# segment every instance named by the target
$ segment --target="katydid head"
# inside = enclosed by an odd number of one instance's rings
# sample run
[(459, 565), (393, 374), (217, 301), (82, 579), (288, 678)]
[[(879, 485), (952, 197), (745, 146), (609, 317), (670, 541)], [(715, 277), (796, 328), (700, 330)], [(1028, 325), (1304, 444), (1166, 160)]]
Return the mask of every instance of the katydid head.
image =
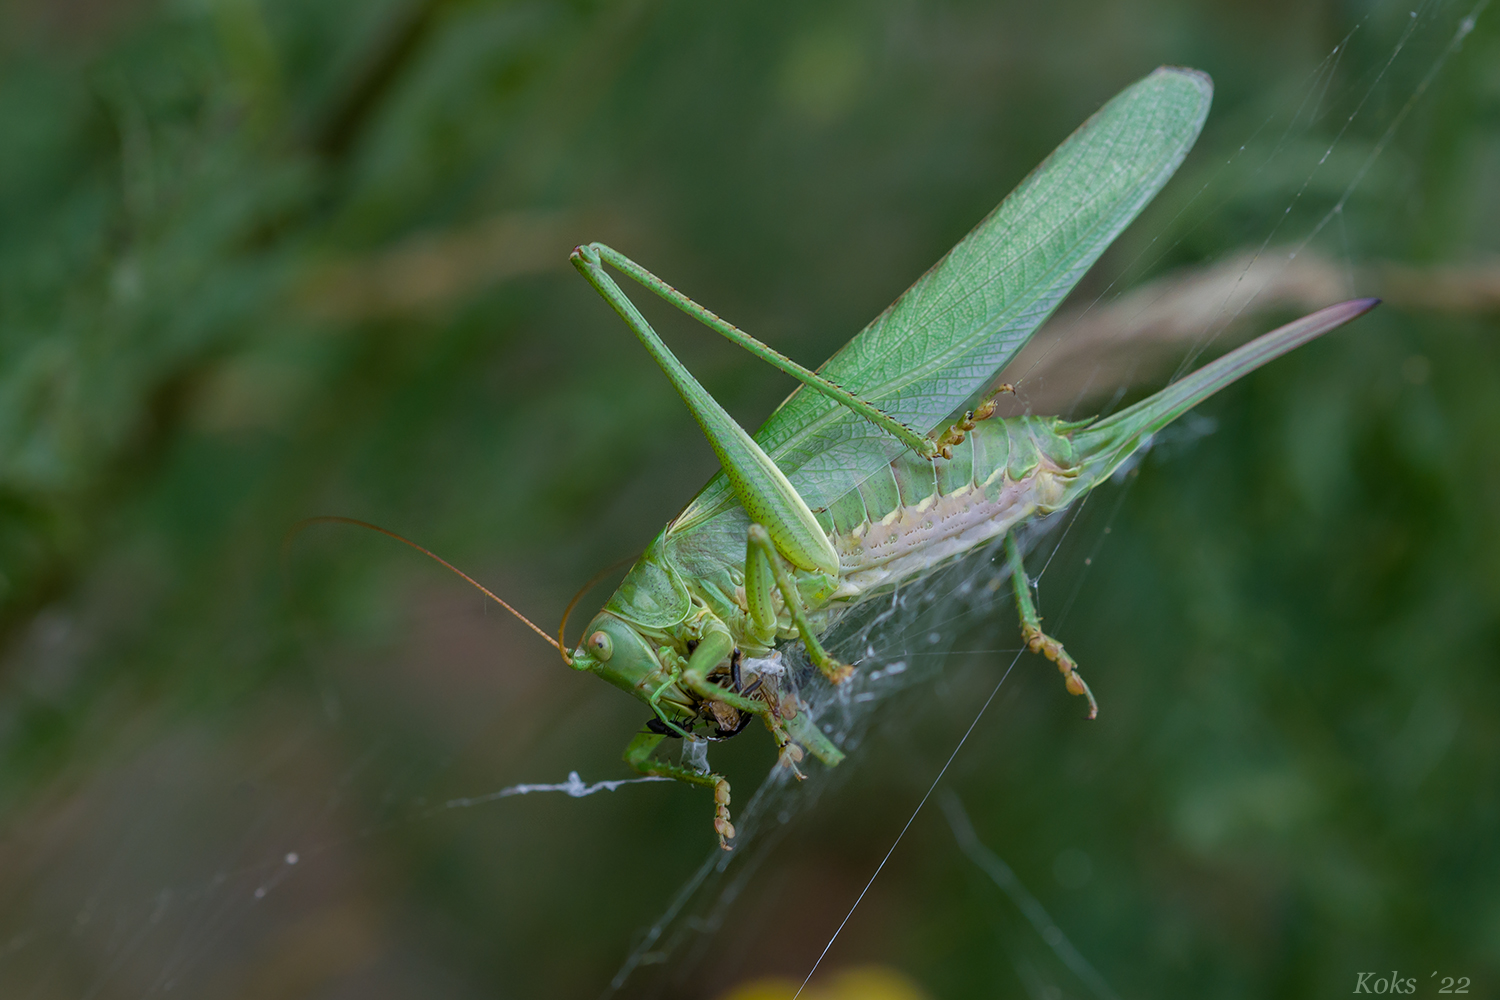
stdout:
[[(636, 564), (606, 606), (598, 612), (585, 631), (580, 645), (570, 654), (564, 652), (564, 659), (576, 670), (593, 672), (613, 685), (645, 699), (649, 696), (650, 677), (662, 669), (657, 642), (650, 637), (663, 632), (641, 628), (641, 608), (623, 595), (627, 593), (652, 593), (661, 588), (661, 570), (655, 558), (631, 558)], [(558, 634), (558, 649), (567, 650), (565, 636), (568, 618), (585, 594), (604, 578), (626, 562), (622, 561), (602, 571), (581, 587), (564, 611)]]
[(636, 694), (641, 692), (643, 682), (661, 668), (655, 649), (637, 628), (604, 610), (589, 625), (582, 643), (571, 655), (571, 664), (574, 669), (590, 671), (617, 687)]

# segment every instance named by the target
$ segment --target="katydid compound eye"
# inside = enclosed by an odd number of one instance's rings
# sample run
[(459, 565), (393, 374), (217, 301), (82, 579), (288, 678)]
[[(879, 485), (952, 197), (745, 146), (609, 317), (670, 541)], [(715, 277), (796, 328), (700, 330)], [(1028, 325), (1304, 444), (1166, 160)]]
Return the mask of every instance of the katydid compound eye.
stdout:
[(601, 630), (592, 634), (587, 641), (588, 650), (600, 661), (606, 661), (612, 656), (612, 642), (608, 634)]

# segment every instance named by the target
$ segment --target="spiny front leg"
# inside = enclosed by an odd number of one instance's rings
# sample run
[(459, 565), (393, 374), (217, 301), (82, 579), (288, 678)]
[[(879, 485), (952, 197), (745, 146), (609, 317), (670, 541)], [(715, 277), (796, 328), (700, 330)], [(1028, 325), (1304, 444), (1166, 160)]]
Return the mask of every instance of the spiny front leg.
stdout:
[(708, 771), (697, 771), (682, 765), (653, 759), (651, 754), (665, 737), (661, 734), (646, 732), (637, 735), (626, 748), (624, 759), (632, 768), (643, 775), (667, 777), (712, 789), (715, 803), (714, 827), (723, 850), (731, 850), (729, 842), (736, 835), (730, 819), (729, 804), (731, 800), (729, 783), (722, 775)]
[(853, 675), (854, 668), (831, 657), (824, 649), (807, 619), (800, 595), (766, 528), (758, 523), (752, 523), (748, 530), (746, 565), (746, 593), (752, 616), (757, 622), (774, 621), (774, 611), (770, 606), (768, 572), (778, 589), (812, 661), (833, 684), (841, 684)]
[(1062, 644), (1042, 631), (1040, 617), (1037, 613), (1030, 596), (1030, 582), (1026, 574), (1021, 556), (1013, 534), (1007, 534), (1005, 543), (1020, 620), (1022, 636), (1030, 651), (1043, 654), (1057, 665), (1064, 678), (1066, 687), (1070, 694), (1087, 697), (1089, 705), (1088, 719), (1095, 719), (1098, 713), (1098, 706), (1087, 684), (1078, 672), (1076, 663), (1065, 650)]

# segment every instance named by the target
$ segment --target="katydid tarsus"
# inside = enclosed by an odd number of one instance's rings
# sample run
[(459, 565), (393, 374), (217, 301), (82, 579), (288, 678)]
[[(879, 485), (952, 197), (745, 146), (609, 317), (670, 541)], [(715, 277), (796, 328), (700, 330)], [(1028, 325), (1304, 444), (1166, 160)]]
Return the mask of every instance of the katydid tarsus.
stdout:
[[(840, 684), (855, 668), (829, 656), (819, 639), (853, 606), (927, 575), (942, 565), (1003, 536), (1024, 642), (1056, 663), (1070, 692), (1088, 699), (1090, 719), (1098, 709), (1071, 656), (1041, 628), (1014, 530), (1032, 519), (1064, 508), (1104, 481), (1156, 432), (1203, 399), (1256, 368), (1369, 310), (1373, 298), (1336, 304), (1264, 335), (1138, 403), (1103, 419), (1072, 422), (1049, 416), (997, 417), (993, 401), (998, 374), (1090, 266), (1175, 172), (1203, 126), (1211, 97), (1211, 81), (1198, 71), (1163, 67), (1121, 92), (1079, 128), (933, 268), (816, 372), (804, 368), (716, 316), (618, 252), (597, 243), (576, 247), (570, 259), (638, 337), (691, 411), (718, 457), (722, 470), (646, 549), (570, 653), (561, 635), (556, 646), (573, 669), (591, 672), (647, 703), (653, 715), (624, 753), (634, 770), (708, 787), (714, 795), (714, 826), (725, 849), (733, 838), (728, 781), (717, 772), (653, 756), (666, 738), (733, 735), (753, 717), (762, 720), (780, 748), (780, 765), (795, 770), (805, 751), (833, 766), (844, 756), (809, 717), (805, 705), (766, 663), (779, 644), (797, 639), (829, 682)], [(674, 356), (608, 272), (612, 269), (802, 382), (753, 436), (740, 427)]]

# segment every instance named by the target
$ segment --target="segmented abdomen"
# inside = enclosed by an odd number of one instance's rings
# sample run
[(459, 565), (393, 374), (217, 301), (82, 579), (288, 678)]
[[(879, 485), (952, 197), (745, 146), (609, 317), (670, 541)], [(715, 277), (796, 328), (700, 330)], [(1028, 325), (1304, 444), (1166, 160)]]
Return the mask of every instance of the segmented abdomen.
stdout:
[(1070, 441), (1064, 432), (1072, 427), (1053, 418), (1020, 417), (982, 421), (954, 451), (952, 460), (926, 461), (906, 452), (818, 515), (840, 555), (841, 583), (832, 599), (853, 602), (929, 572), (938, 565), (1000, 535), (1032, 513), (1055, 510), (1072, 500), (1078, 468)]

